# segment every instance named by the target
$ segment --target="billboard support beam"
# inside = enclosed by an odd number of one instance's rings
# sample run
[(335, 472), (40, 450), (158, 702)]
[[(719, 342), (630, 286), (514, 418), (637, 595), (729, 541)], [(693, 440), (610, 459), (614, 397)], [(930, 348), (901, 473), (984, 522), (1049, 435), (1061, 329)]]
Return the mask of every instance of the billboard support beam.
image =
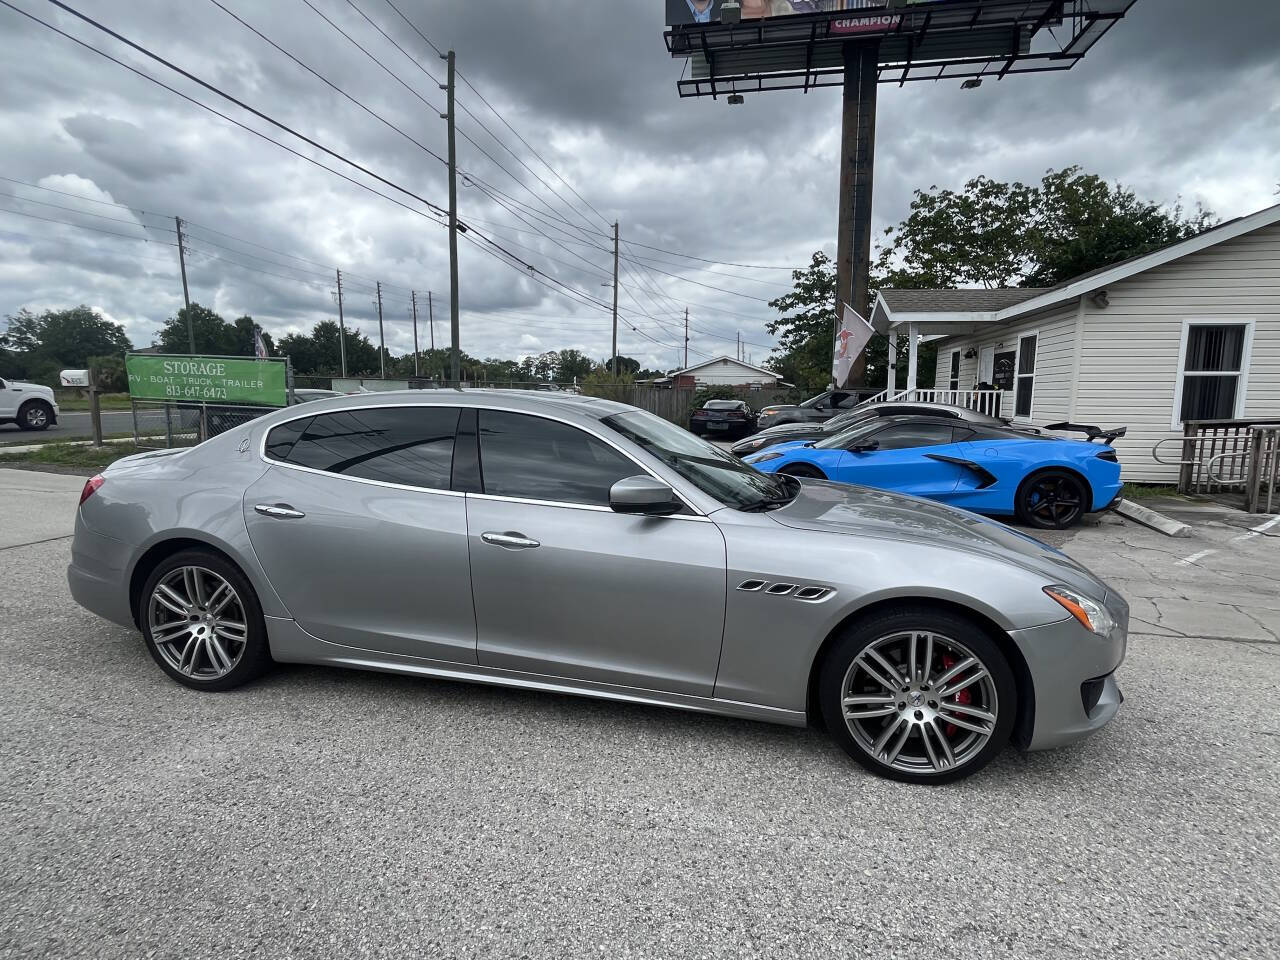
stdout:
[[(879, 55), (879, 40), (848, 41), (843, 45), (844, 75), (837, 251), (835, 321), (838, 329), (841, 302), (849, 303), (862, 318), (869, 316), (869, 277), (871, 258), (872, 204)], [(865, 386), (865, 351), (855, 362), (849, 377), (850, 385)]]

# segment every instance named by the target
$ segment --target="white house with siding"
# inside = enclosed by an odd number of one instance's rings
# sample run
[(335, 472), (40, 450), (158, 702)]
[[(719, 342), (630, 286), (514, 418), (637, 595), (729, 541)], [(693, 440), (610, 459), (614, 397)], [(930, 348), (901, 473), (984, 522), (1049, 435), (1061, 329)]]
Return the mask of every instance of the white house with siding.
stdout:
[[(1177, 482), (1178, 466), (1158, 463), (1151, 451), (1158, 440), (1183, 436), (1183, 420), (1280, 419), (1280, 205), (1221, 225), (1152, 253), (1079, 276), (1055, 287), (987, 290), (882, 290), (873, 309), (873, 321), (879, 331), (909, 337), (908, 389), (917, 398), (969, 403), (978, 388), (997, 389), (1002, 414), (1033, 427), (1063, 421), (1109, 427), (1128, 426), (1128, 435), (1115, 443), (1129, 481)], [(933, 384), (917, 384), (914, 361), (918, 342), (925, 337), (938, 341), (937, 373)], [(1178, 460), (1181, 444), (1169, 443), (1161, 448), (1160, 458)]]
[(732, 358), (722, 356), (670, 373), (667, 378), (674, 381), (689, 377), (699, 386), (751, 386), (765, 388), (778, 387), (782, 382), (780, 376), (775, 372)]

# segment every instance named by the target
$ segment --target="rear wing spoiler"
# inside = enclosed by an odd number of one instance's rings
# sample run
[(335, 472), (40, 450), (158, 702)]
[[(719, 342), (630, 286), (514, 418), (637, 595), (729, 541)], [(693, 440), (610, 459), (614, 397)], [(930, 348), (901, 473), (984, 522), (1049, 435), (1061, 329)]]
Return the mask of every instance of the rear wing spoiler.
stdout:
[(1103, 430), (1097, 426), (1071, 423), (1066, 421), (1047, 425), (1043, 429), (1057, 431), (1085, 432), (1088, 443), (1097, 440), (1102, 440), (1104, 444), (1109, 445), (1115, 440), (1126, 435), (1128, 427), (1122, 427), (1109, 430)]

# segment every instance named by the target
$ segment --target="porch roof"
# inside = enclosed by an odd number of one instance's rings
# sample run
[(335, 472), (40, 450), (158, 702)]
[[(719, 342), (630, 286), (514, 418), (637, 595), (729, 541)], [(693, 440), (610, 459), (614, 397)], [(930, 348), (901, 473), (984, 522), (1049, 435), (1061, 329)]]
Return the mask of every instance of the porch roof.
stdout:
[(886, 289), (879, 291), (871, 320), (876, 330), (883, 333), (914, 324), (918, 333), (924, 336), (948, 336), (975, 332), (979, 327), (995, 322), (1000, 311), (1034, 298), (1047, 291), (1040, 288), (960, 288), (956, 289)]

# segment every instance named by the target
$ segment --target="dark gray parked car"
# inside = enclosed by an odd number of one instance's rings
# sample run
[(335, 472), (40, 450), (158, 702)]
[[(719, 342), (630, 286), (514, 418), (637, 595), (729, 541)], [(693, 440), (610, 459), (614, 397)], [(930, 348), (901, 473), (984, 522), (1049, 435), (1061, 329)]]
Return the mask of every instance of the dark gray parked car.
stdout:
[(923, 402), (894, 402), (890, 401), (857, 407), (821, 423), (786, 423), (767, 428), (732, 445), (732, 452), (738, 456), (746, 456), (778, 443), (800, 440), (818, 439), (838, 433), (863, 420), (880, 416), (903, 415), (928, 415), (954, 417), (965, 422), (988, 426), (1006, 426), (1010, 421), (960, 406)]
[(152, 659), (174, 681), (202, 691), (230, 690), (264, 673), (273, 661), (312, 663), (573, 694), (799, 725), (818, 719), (851, 757), (880, 774), (921, 784), (954, 781), (979, 769), (1011, 741), (1030, 750), (1058, 746), (1094, 733), (1115, 715), (1122, 700), (1113, 675), (1125, 654), (1128, 607), (1121, 597), (1067, 556), (996, 522), (932, 502), (882, 491), (760, 473), (721, 449), (645, 411), (605, 400), (552, 392), (408, 391), (345, 397), (274, 411), (196, 446), (123, 458), (87, 482), (78, 508), (68, 578), (75, 601), (113, 622), (141, 630)]
[(787, 405), (771, 404), (761, 409), (758, 418), (758, 426), (762, 429), (784, 423), (821, 423), (844, 411), (854, 408), (861, 402), (861, 394), (853, 391), (838, 390), (828, 391), (810, 398), (799, 405)]

